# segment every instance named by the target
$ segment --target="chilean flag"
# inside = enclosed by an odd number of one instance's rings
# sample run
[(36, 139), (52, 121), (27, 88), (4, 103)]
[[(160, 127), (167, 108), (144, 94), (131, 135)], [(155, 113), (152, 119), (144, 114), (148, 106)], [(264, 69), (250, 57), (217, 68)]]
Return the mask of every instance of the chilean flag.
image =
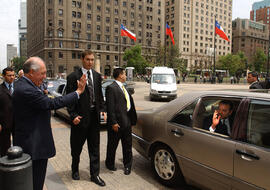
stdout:
[(166, 35), (169, 35), (172, 41), (173, 45), (175, 44), (175, 43), (172, 31), (168, 24), (166, 22)]
[(121, 24), (121, 28), (120, 26), (121, 30), (121, 36), (127, 36), (135, 41), (136, 41), (136, 34), (135, 34), (128, 30), (125, 26)]
[(229, 42), (230, 41), (225, 33), (223, 29), (217, 21), (215, 21), (215, 33), (219, 35), (220, 37)]

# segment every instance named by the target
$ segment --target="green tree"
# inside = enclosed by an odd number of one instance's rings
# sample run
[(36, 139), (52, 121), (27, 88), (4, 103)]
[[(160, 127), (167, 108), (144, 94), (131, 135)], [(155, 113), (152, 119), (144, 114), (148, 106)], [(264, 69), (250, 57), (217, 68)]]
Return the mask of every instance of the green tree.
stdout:
[(266, 65), (267, 57), (264, 53), (262, 49), (257, 49), (256, 52), (253, 57), (252, 65), (252, 69), (258, 72), (264, 71), (263, 70), (264, 66)]
[[(164, 46), (159, 46), (158, 51), (157, 49), (156, 61), (156, 65), (159, 66), (166, 66), (172, 68), (176, 68), (180, 70), (182, 72), (186, 72), (187, 66), (186, 62), (182, 57), (181, 59), (181, 54), (178, 48), (179, 47), (174, 46), (170, 46), (165, 48)], [(165, 55), (166, 57), (166, 62), (164, 65)]]
[(23, 68), (23, 65), (27, 58), (23, 56), (24, 57), (14, 57), (12, 60), (13, 66), (16, 73), (21, 69)]
[[(217, 63), (217, 69), (219, 69), (228, 70), (231, 75), (235, 75), (239, 70), (244, 70), (245, 68), (245, 64), (243, 55), (241, 53), (242, 59), (238, 54), (236, 55), (228, 54), (224, 56), (220, 56)], [(239, 76), (239, 73), (238, 74)]]
[(130, 67), (134, 67), (136, 73), (144, 74), (145, 72), (145, 68), (149, 66), (150, 66), (146, 61), (144, 58), (141, 54), (141, 52), (142, 50), (140, 45), (137, 45), (125, 50), (123, 58), (124, 61), (127, 61), (127, 66)]

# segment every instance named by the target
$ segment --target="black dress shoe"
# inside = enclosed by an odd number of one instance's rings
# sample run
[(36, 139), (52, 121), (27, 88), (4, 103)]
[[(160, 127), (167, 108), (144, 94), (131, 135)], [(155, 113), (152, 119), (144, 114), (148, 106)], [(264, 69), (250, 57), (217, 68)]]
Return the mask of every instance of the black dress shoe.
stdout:
[(114, 165), (113, 167), (108, 167), (106, 164), (106, 168), (112, 171), (117, 171), (117, 169)]
[(77, 170), (76, 172), (72, 172), (72, 179), (75, 180), (80, 180), (79, 172)]
[(101, 186), (105, 186), (106, 185), (104, 181), (98, 176), (91, 176), (91, 181), (92, 181), (98, 185)]
[(125, 168), (124, 169), (124, 173), (125, 175), (129, 175), (131, 173), (131, 169), (127, 167)]

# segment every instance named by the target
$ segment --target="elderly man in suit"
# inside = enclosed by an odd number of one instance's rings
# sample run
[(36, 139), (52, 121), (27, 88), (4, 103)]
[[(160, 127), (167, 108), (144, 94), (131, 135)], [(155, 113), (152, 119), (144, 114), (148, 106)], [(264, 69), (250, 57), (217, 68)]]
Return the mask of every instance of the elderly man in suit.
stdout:
[(11, 145), (11, 133), (13, 129), (13, 121), (12, 100), (12, 94), (14, 90), (14, 85), (15, 73), (13, 69), (9, 67), (8, 67), (3, 70), (2, 74), (4, 78), (4, 82), (0, 85), (0, 157), (5, 156), (8, 149)]
[(24, 76), (16, 82), (16, 86), (14, 90), (13, 97), (14, 122), (15, 130), (14, 145), (22, 147), (24, 152), (28, 154), (32, 157), (33, 181), (33, 190), (42, 190), (43, 188), (46, 172), (48, 158), (52, 157), (56, 154), (52, 133), (50, 119), (51, 115), (51, 111), (71, 104), (75, 104), (84, 90), (86, 82), (86, 76), (81, 77), (80, 81), (77, 81), (78, 87), (76, 91), (65, 96), (52, 99), (49, 98), (40, 88), (46, 76), (46, 67), (44, 61), (38, 57), (31, 57), (23, 65)]
[(102, 93), (102, 89), (101, 85), (102, 79), (101, 75), (93, 69), (95, 57), (93, 51), (87, 50), (82, 53), (81, 59), (82, 63), (82, 68), (79, 69), (70, 74), (67, 78), (67, 92), (73, 92), (77, 87), (77, 81), (84, 73), (87, 77), (87, 85), (86, 89), (79, 99), (78, 103), (72, 105), (68, 107), (68, 111), (70, 115), (72, 123), (71, 128), (71, 132), (70, 139), (72, 162), (71, 166), (72, 172), (72, 180), (80, 180), (79, 169), (80, 155), (84, 144), (87, 139), (88, 151), (90, 159), (90, 170), (91, 180), (95, 183), (100, 186), (105, 186), (105, 182), (101, 178), (99, 175), (100, 167), (100, 114), (104, 115), (104, 119), (106, 119), (106, 115), (104, 111), (104, 99)]
[(116, 171), (115, 162), (115, 156), (117, 147), (120, 139), (121, 140), (122, 146), (123, 155), (124, 173), (125, 175), (129, 175), (131, 171), (132, 161), (132, 143), (131, 126), (136, 125), (137, 117), (133, 99), (132, 97), (125, 88), (123, 84), (126, 80), (125, 70), (121, 68), (116, 68), (113, 72), (113, 76), (116, 80), (106, 88), (106, 101), (108, 117), (108, 123), (107, 121), (108, 128), (108, 132), (107, 151), (106, 160), (105, 162), (106, 166), (109, 170)]
[(258, 73), (253, 71), (254, 72), (249, 72), (247, 78), (247, 82), (250, 84), (249, 89), (261, 89), (263, 88), (261, 84), (259, 83), (258, 78)]
[(203, 128), (210, 131), (211, 132), (213, 132), (229, 136), (231, 135), (233, 120), (232, 114), (233, 106), (232, 102), (227, 100), (223, 100), (219, 102), (219, 105), (218, 110), (215, 110), (213, 115), (209, 116), (204, 119)]

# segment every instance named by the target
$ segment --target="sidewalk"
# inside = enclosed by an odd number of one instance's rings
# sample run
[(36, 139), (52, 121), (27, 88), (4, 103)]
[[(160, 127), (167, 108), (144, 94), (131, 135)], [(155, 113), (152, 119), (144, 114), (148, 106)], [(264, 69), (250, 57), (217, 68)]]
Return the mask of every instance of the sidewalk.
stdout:
[(131, 174), (127, 176), (123, 174), (122, 153), (120, 142), (116, 154), (116, 163), (117, 171), (113, 172), (106, 169), (104, 162), (106, 154), (107, 136), (107, 131), (101, 131), (100, 136), (101, 137), (100, 144), (100, 175), (106, 183), (106, 187), (100, 187), (90, 181), (89, 166), (89, 160), (86, 142), (81, 155), (80, 170), (80, 176), (81, 180), (77, 181), (72, 180), (71, 175), (71, 162), (69, 138), (70, 132), (69, 125), (57, 118), (52, 117), (51, 123), (56, 147), (56, 156), (50, 159), (49, 160), (47, 169), (47, 173), (44, 190), (83, 190), (108, 189), (112, 190), (116, 189), (131, 190), (141, 190), (145, 189), (149, 190), (153, 189), (168, 189), (162, 185), (155, 179), (151, 170), (150, 162), (148, 161), (140, 155), (133, 149), (133, 165)]

